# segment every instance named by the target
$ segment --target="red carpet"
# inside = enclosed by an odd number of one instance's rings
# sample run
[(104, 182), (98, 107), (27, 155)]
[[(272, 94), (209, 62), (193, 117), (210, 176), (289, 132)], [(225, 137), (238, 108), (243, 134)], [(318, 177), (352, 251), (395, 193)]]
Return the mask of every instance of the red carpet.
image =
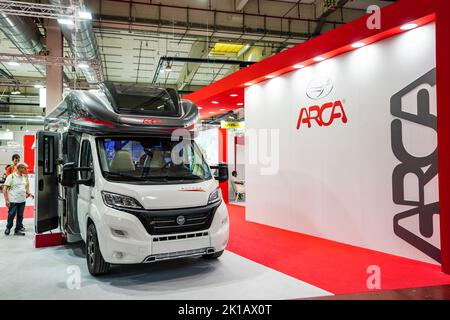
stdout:
[(344, 244), (284, 230), (255, 223), (245, 221), (245, 207), (229, 205), (230, 223), (230, 241), (227, 249), (234, 253), (335, 294), (344, 294), (364, 292), (370, 291), (366, 284), (369, 276), (366, 272), (368, 266), (375, 265), (381, 267), (381, 289), (386, 290), (450, 284), (450, 276), (442, 273), (439, 266), (434, 265)]
[[(26, 206), (25, 209), (24, 214), (24, 218), (33, 218), (34, 216), (34, 206)], [(0, 220), (5, 220), (7, 219), (8, 209), (5, 207), (0, 207)]]
[[(364, 292), (370, 291), (366, 284), (369, 276), (366, 272), (368, 266), (377, 264), (381, 269), (381, 289), (386, 290), (450, 284), (450, 276), (443, 274), (438, 266), (340, 243), (259, 224), (245, 221), (245, 208), (241, 206), (229, 205), (230, 223), (230, 240), (227, 249), (234, 253), (335, 294), (344, 294)], [(33, 218), (34, 212), (34, 206), (26, 206), (24, 218)], [(5, 220), (7, 216), (7, 209), (3, 206), (0, 210), (0, 220)]]

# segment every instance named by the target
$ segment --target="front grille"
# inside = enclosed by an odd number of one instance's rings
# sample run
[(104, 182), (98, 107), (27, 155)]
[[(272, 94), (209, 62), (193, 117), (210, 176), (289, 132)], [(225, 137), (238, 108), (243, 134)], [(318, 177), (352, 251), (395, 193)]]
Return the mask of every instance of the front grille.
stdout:
[(153, 238), (153, 242), (160, 242), (177, 240), (188, 239), (203, 237), (205, 237), (209, 235), (209, 233), (207, 232), (201, 232), (197, 233), (194, 233), (182, 234), (170, 236), (171, 235), (161, 236)]
[(155, 255), (149, 256), (142, 262), (146, 263), (150, 263), (163, 260), (177, 259), (179, 258), (192, 257), (201, 255), (210, 254), (214, 253), (214, 248), (200, 248), (202, 249), (197, 249), (174, 252), (157, 254)]
[[(216, 211), (220, 204), (220, 202), (202, 207), (176, 209), (154, 210), (127, 210), (125, 211), (136, 216), (140, 220), (147, 232), (151, 235), (165, 235), (183, 233), (201, 231), (209, 229), (213, 220)], [(178, 224), (177, 220), (180, 216), (184, 217), (184, 224)]]

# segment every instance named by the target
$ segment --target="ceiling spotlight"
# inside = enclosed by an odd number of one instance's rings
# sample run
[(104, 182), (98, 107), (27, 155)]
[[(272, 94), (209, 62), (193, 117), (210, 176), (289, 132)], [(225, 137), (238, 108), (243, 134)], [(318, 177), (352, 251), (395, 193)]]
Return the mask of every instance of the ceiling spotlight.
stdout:
[(79, 14), (79, 16), (81, 19), (92, 20), (92, 14), (90, 12), (86, 11), (80, 11)]
[(72, 26), (74, 25), (74, 21), (72, 19), (64, 18), (60, 18), (56, 20), (58, 21), (58, 23), (63, 25)]
[(78, 66), (78, 68), (83, 69), (88, 69), (89, 67), (90, 66), (86, 63), (80, 63), (76, 66)]
[(166, 72), (171, 72), (172, 70), (172, 66), (170, 62), (168, 60), (165, 67), (162, 71), (163, 73)]
[(21, 90), (20, 92), (19, 88), (15, 88), (12, 92), (11, 90), (11, 95), (20, 95), (21, 94)]
[(366, 44), (363, 42), (356, 42), (352, 44), (351, 47), (354, 48), (360, 48), (365, 46)]
[(243, 103), (237, 103), (238, 106), (243, 106), (245, 104)]
[(408, 23), (403, 25), (399, 28), (402, 30), (407, 31), (405, 30), (410, 30), (415, 28), (418, 27), (418, 24), (414, 23)]
[(6, 63), (10, 66), (19, 66), (19, 63), (14, 61), (11, 61)]
[(212, 101), (212, 104), (219, 104), (219, 102), (217, 101)]
[(230, 94), (230, 97), (238, 97), (238, 94)]
[(204, 108), (200, 107), (196, 107), (199, 109), (197, 110), (202, 110)]
[(252, 82), (249, 82), (245, 83), (245, 86), (251, 86), (254, 84)]
[(319, 57), (315, 57), (313, 60), (316, 62), (320, 62), (325, 60), (325, 58), (321, 56), (317, 56)]
[(295, 69), (300, 69), (306, 67), (302, 64), (297, 64), (292, 67)]
[(225, 108), (221, 108), (220, 111), (225, 111), (226, 109)]
[(273, 75), (268, 75), (264, 77), (267, 79), (272, 79), (276, 77)]

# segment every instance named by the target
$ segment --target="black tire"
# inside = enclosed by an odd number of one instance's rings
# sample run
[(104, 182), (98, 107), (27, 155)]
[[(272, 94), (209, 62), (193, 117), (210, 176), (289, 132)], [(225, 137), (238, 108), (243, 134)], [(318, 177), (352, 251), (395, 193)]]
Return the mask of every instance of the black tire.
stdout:
[(92, 222), (88, 227), (86, 241), (86, 259), (89, 271), (92, 276), (96, 276), (103, 275), (108, 273), (110, 268), (110, 264), (105, 261), (101, 253), (100, 249), (96, 230), (95, 226)]
[(220, 251), (210, 254), (206, 254), (202, 256), (203, 258), (208, 259), (218, 259), (224, 252), (224, 250), (221, 251)]

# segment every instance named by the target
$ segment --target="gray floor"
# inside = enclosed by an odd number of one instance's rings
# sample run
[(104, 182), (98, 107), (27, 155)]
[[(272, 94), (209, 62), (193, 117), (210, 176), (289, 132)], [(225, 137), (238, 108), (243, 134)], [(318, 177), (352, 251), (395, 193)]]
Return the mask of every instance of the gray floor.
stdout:
[(93, 278), (88, 273), (84, 256), (84, 246), (76, 245), (39, 249), (33, 248), (32, 220), (27, 220), (25, 224), (28, 230), (26, 237), (12, 236), (7, 237), (3, 234), (5, 222), (0, 222), (0, 299), (288, 299), (330, 295), (330, 293), (229, 252), (226, 252), (218, 261), (210, 261), (199, 258), (184, 259), (147, 265), (113, 266), (111, 274), (100, 278)]

